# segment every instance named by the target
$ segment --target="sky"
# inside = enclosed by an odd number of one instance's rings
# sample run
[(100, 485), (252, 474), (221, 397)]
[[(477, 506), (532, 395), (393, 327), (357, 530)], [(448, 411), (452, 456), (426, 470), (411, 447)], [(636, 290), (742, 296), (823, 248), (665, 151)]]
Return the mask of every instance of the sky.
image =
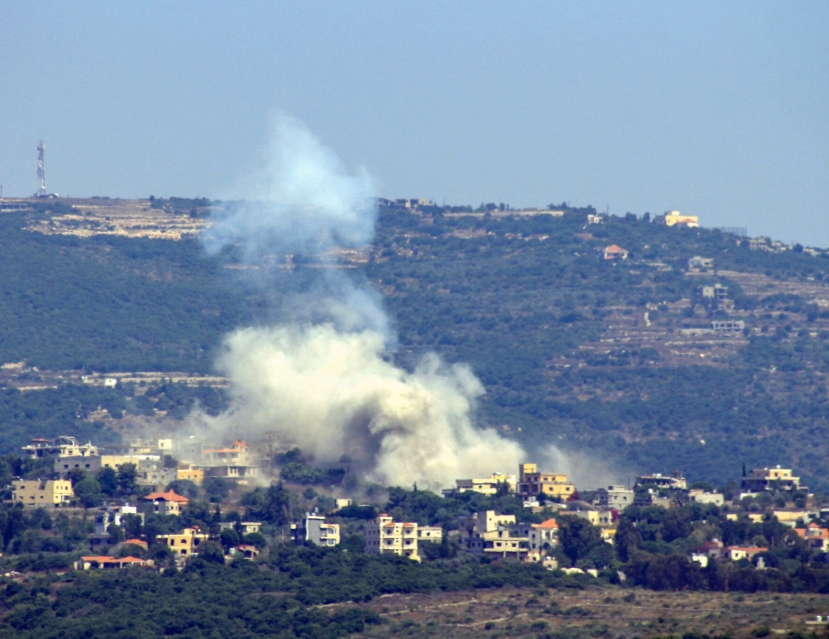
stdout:
[(0, 183), (5, 197), (31, 195), (36, 189), (36, 145), (45, 141), (47, 190), (71, 197), (224, 197), (262, 165), (272, 118), (283, 112), (303, 122), (351, 168), (369, 171), (383, 197), (421, 197), (456, 205), (505, 202), (516, 208), (567, 202), (616, 214), (676, 211), (699, 216), (702, 226), (745, 226), (751, 234), (827, 248), (829, 242), (829, 2), (596, 2), (386, 1), (277, 2), (7, 2), (0, 4), (0, 21), (5, 27), (0, 53)]

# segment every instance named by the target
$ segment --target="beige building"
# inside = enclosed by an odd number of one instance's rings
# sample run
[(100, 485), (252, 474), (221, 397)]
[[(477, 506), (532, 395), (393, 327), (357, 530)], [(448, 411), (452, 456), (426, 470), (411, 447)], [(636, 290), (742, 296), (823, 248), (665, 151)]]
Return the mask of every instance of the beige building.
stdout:
[(44, 506), (51, 505), (56, 507), (67, 504), (75, 497), (70, 480), (13, 480), (13, 501), (28, 506)]
[(365, 531), (365, 549), (366, 553), (383, 554), (394, 554), (407, 557), (415, 561), (420, 561), (418, 550), (418, 524), (406, 522), (394, 522), (392, 517), (382, 513), (378, 518), (368, 524)]
[(666, 211), (664, 215), (664, 222), (666, 226), (686, 226), (690, 228), (697, 228), (699, 225), (699, 220), (698, 216), (693, 216), (683, 215), (678, 211), (673, 210), (671, 211)]
[(509, 492), (515, 492), (516, 480), (514, 475), (508, 475), (501, 473), (494, 473), (488, 478), (460, 479), (456, 480), (456, 489), (451, 492), (456, 492), (460, 493), (468, 491), (477, 492), (486, 495), (492, 496), (496, 495), (500, 485), (506, 484), (509, 488)]
[(567, 476), (561, 473), (542, 473), (538, 472), (536, 463), (524, 463), (519, 466), (519, 492), (523, 498), (536, 497), (543, 494), (548, 497), (555, 497), (566, 499), (575, 492), (575, 485), (569, 482)]
[(793, 475), (793, 470), (782, 468), (778, 465), (774, 468), (760, 468), (752, 470), (750, 476), (741, 478), (741, 491), (750, 493), (779, 490), (801, 490), (808, 491), (807, 487), (800, 484), (800, 478)]
[(166, 544), (174, 554), (182, 556), (190, 556), (196, 554), (198, 547), (202, 541), (208, 540), (209, 535), (201, 532), (198, 528), (185, 528), (181, 533), (161, 535), (157, 536), (156, 540), (160, 543)]
[(188, 499), (175, 493), (175, 491), (171, 490), (165, 493), (161, 492), (152, 493), (144, 497), (145, 502), (150, 502), (155, 513), (163, 515), (179, 515), (183, 507), (190, 503)]
[(427, 541), (435, 543), (440, 543), (443, 538), (443, 530), (441, 527), (431, 526), (418, 526), (417, 535), (419, 541)]

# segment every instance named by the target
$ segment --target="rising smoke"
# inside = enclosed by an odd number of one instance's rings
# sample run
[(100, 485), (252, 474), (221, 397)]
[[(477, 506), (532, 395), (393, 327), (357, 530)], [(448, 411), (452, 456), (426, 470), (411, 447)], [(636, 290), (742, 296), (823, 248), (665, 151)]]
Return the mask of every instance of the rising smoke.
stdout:
[(413, 372), (405, 371), (389, 361), (396, 340), (378, 294), (365, 282), (332, 267), (337, 249), (362, 248), (372, 241), (377, 213), (373, 203), (373, 184), (366, 172), (348, 173), (336, 156), (297, 121), (283, 116), (275, 121), (267, 166), (241, 204), (216, 220), (204, 242), (213, 253), (232, 246), (249, 265), (283, 264), (286, 256), (302, 256), (328, 267), (318, 269), (319, 276), (298, 288), (276, 268), (261, 284), (277, 289), (276, 321), (270, 326), (241, 328), (227, 336), (217, 366), (231, 381), (232, 408), (209, 424), (230, 434), (275, 432), (284, 441), (314, 455), (321, 462), (337, 462), (346, 456), (366, 479), (389, 485), (410, 485), (416, 481), (449, 486), (458, 477), (487, 476), (494, 471), (513, 472), (525, 454), (519, 445), (490, 430), (476, 428), (471, 419), (476, 399), (484, 392), (481, 384), (466, 365), (446, 365), (434, 353), (423, 358)]

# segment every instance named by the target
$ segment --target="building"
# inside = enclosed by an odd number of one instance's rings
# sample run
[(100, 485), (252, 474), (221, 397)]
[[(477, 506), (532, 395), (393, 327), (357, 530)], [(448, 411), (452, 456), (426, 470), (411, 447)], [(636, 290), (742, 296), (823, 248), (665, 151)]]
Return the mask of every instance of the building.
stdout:
[(599, 215), (587, 214), (587, 222), (589, 225), (596, 224), (601, 224), (605, 221), (603, 216)]
[(419, 542), (422, 541), (428, 541), (434, 543), (441, 543), (443, 538), (443, 530), (441, 527), (433, 526), (418, 526), (417, 534)]
[(261, 522), (223, 522), (219, 524), (221, 530), (233, 529), (243, 535), (255, 533), (260, 533)]
[(683, 215), (678, 211), (673, 210), (671, 211), (666, 211), (664, 215), (664, 224), (667, 226), (673, 226), (693, 228), (697, 228), (699, 225), (699, 220), (698, 216), (691, 216)]
[(694, 271), (710, 270), (714, 268), (714, 258), (706, 258), (698, 256), (694, 256), (688, 260), (688, 266), (689, 270)]
[(666, 476), (658, 473), (649, 475), (637, 476), (635, 486), (654, 485), (660, 488), (686, 490), (687, 488), (687, 482), (681, 472), (675, 471)]
[(532, 552), (544, 554), (548, 550), (558, 544), (558, 536), (559, 526), (557, 521), (551, 518), (537, 524), (520, 524), (513, 527), (517, 537), (526, 537), (529, 542), (528, 549)]
[(477, 533), (467, 540), (467, 549), (474, 554), (497, 559), (512, 559), (520, 561), (526, 561), (529, 554), (529, 538), (525, 536), (520, 536), (517, 532), (506, 526), (498, 526), (496, 530)]
[(725, 332), (737, 332), (742, 331), (745, 327), (745, 322), (742, 320), (716, 320), (712, 322), (712, 329), (716, 331)]
[(383, 554), (394, 554), (407, 557), (419, 563), (417, 524), (406, 522), (394, 522), (392, 518), (386, 514), (381, 514), (378, 518), (369, 523), (365, 530), (365, 549), (366, 553)]
[(244, 481), (248, 478), (259, 477), (259, 467), (254, 455), (250, 453), (249, 448), (243, 440), (234, 440), (229, 448), (204, 449), (201, 454), (204, 461), (204, 477), (220, 477)]
[(29, 445), (22, 447), (22, 449), (27, 456), (33, 459), (39, 459), (47, 457), (62, 457), (75, 456), (86, 457), (98, 455), (98, 449), (90, 443), (82, 446), (73, 436), (61, 436), (53, 440), (41, 438), (34, 438)]
[(519, 466), (519, 476), (518, 489), (521, 496), (527, 498), (543, 495), (547, 497), (568, 499), (575, 491), (575, 486), (567, 480), (567, 475), (560, 473), (538, 473), (536, 463), (524, 463)]
[(712, 504), (718, 506), (724, 505), (724, 496), (720, 493), (712, 493), (699, 489), (691, 489), (688, 494), (689, 500), (691, 502), (706, 504)]
[(260, 552), (255, 546), (243, 544), (230, 548), (230, 555), (234, 557), (241, 557), (253, 560), (259, 557)]
[(136, 506), (127, 504), (123, 505), (104, 506), (96, 515), (95, 526), (95, 534), (106, 534), (109, 526), (113, 524), (121, 528), (123, 524), (123, 517), (127, 515), (134, 515), (140, 519), (142, 524), (144, 523), (144, 513), (139, 513)]
[(804, 528), (794, 528), (797, 535), (805, 540), (808, 550), (813, 551), (829, 552), (829, 529), (824, 528), (813, 522)]
[(624, 260), (628, 259), (629, 252), (615, 244), (613, 244), (603, 249), (603, 255), (605, 260), (614, 260), (619, 259)]
[(201, 485), (204, 478), (204, 470), (192, 464), (187, 464), (183, 465), (179, 465), (176, 471), (176, 480), (185, 480), (190, 481), (197, 485)]
[(596, 497), (596, 504), (602, 507), (616, 509), (620, 512), (634, 503), (635, 495), (634, 491), (629, 489), (622, 485), (614, 485), (607, 488), (598, 489)]
[(78, 570), (120, 569), (134, 567), (153, 567), (154, 561), (150, 559), (141, 559), (133, 557), (116, 558), (105, 556), (83, 556), (75, 562), (75, 569)]
[(167, 545), (174, 554), (183, 557), (197, 554), (197, 550), (200, 543), (209, 539), (209, 537), (206, 533), (202, 533), (196, 526), (192, 528), (185, 528), (181, 533), (160, 535), (156, 536), (156, 542)]
[(729, 546), (724, 549), (723, 558), (733, 561), (737, 561), (744, 559), (751, 561), (758, 553), (768, 552), (768, 548), (764, 547), (748, 546), (749, 547), (733, 546)]
[(190, 503), (188, 499), (175, 493), (175, 491), (171, 490), (167, 492), (158, 492), (152, 493), (144, 497), (145, 502), (152, 503), (153, 513), (164, 515), (179, 515), (183, 507)]
[(56, 507), (69, 504), (74, 497), (72, 485), (69, 480), (25, 480), (17, 479), (12, 481), (13, 493), (12, 500), (16, 503), (21, 503), (25, 506), (52, 506)]
[(752, 469), (750, 476), (741, 478), (741, 491), (749, 493), (783, 490), (790, 491), (799, 490), (808, 491), (807, 487), (800, 484), (800, 478), (793, 476), (791, 469), (784, 469), (779, 465), (771, 469), (767, 468)]
[(501, 473), (494, 473), (488, 478), (460, 479), (456, 480), (456, 488), (444, 492), (457, 493), (462, 493), (468, 491), (477, 492), (486, 495), (492, 496), (496, 495), (500, 487), (506, 485), (509, 492), (515, 492), (516, 480), (514, 475), (508, 475)]
[(310, 544), (329, 547), (338, 545), (340, 542), (340, 528), (339, 524), (327, 523), (324, 516), (308, 513), (304, 521), (304, 540), (306, 544)]
[[(102, 468), (110, 468), (117, 471), (120, 467), (126, 464), (134, 464), (138, 473), (137, 482), (141, 485), (151, 485), (166, 484), (173, 480), (174, 476), (164, 470), (160, 455), (146, 454), (114, 455), (107, 454), (103, 455), (82, 456), (62, 455), (56, 458), (54, 464), (54, 472), (65, 478), (71, 470), (80, 469), (92, 474), (97, 474)], [(151, 481), (155, 478), (159, 481)]]

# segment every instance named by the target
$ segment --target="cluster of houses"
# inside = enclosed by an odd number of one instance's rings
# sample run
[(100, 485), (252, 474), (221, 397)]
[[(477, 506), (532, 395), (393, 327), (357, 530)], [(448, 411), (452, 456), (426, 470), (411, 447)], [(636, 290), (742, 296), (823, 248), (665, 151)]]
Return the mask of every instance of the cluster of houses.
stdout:
[[(235, 440), (227, 447), (212, 447), (194, 442), (177, 443), (173, 439), (135, 440), (123, 445), (110, 446), (105, 451), (89, 443), (81, 444), (72, 436), (63, 436), (53, 440), (37, 438), (22, 449), (25, 454), (34, 459), (53, 459), (53, 473), (55, 477), (65, 480), (75, 471), (84, 471), (93, 475), (105, 468), (115, 469), (125, 464), (134, 464), (137, 473), (136, 480), (137, 485), (161, 488), (177, 480), (188, 480), (199, 486), (206, 477), (217, 477), (230, 478), (242, 483), (259, 476), (262, 463), (261, 457), (250, 450), (243, 440)], [(54, 484), (61, 493), (60, 503), (68, 501), (64, 488), (65, 484)], [(43, 503), (52, 503), (47, 495), (41, 493), (35, 498)], [(181, 461), (171, 466), (169, 461), (175, 458)]]

